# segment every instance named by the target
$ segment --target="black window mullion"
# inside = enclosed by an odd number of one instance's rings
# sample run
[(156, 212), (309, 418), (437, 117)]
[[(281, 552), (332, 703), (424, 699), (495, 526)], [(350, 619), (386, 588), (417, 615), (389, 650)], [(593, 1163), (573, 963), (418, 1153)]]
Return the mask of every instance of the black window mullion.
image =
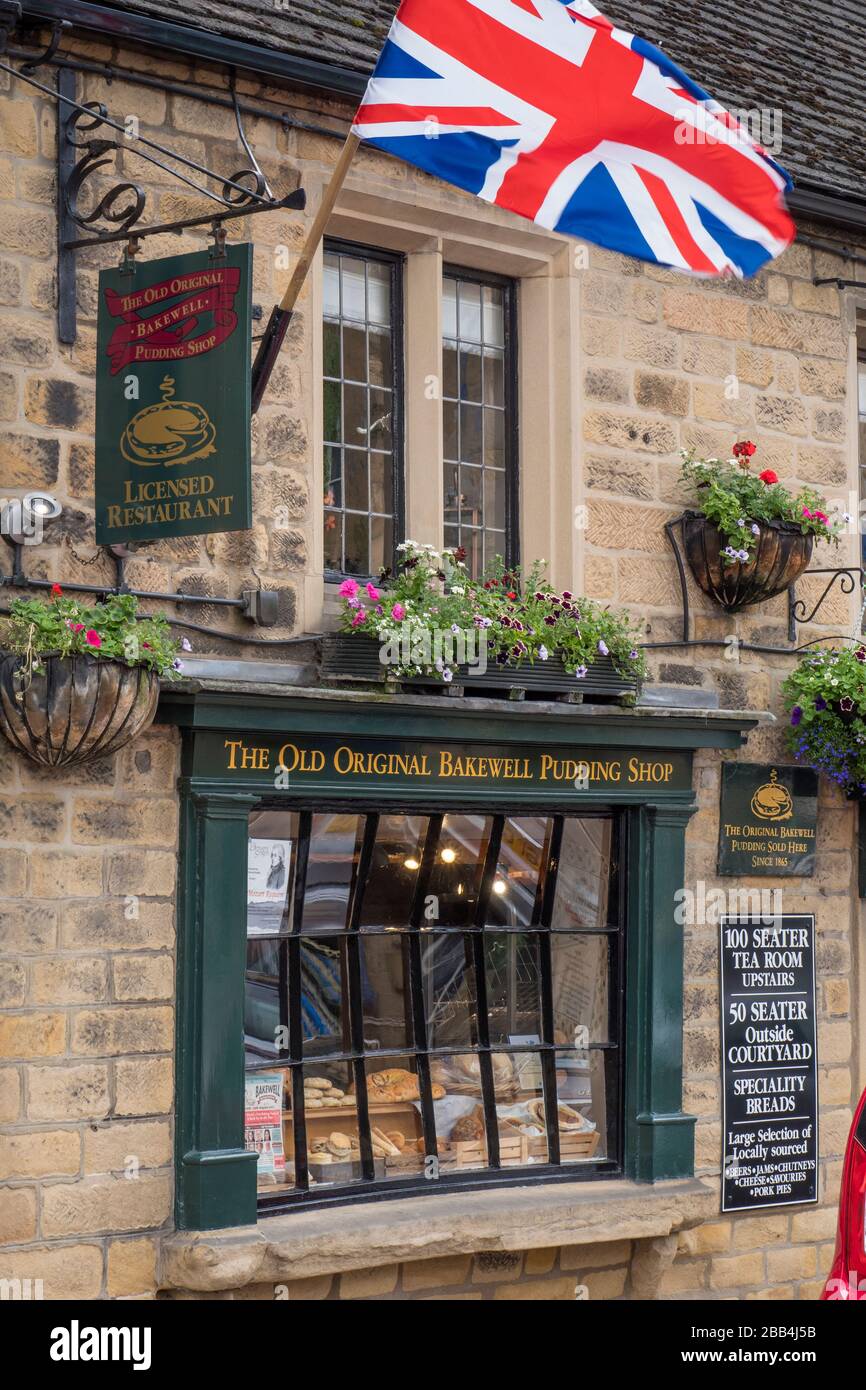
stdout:
[[(291, 935), (281, 946), (281, 972), (284, 952), (286, 973), (286, 988), (285, 1009), (289, 1033), (289, 1054), (291, 1066), (293, 1140), (296, 1190), (306, 1191), (309, 1187), (309, 1177), (303, 1080), (303, 1027), (301, 1006), (302, 990), (301, 947), (301, 933), (312, 826), (312, 813), (303, 811), (299, 816), (297, 853), (294, 878), (294, 895), (292, 909)], [(280, 1014), (282, 1023), (284, 1005), (281, 997)], [(280, 986), (282, 995), (282, 976)]]
[(360, 922), (364, 895), (375, 845), (379, 818), (376, 813), (366, 816), (360, 851), (355, 862), (350, 894), (347, 918), (346, 955), (348, 971), (348, 995), (350, 1035), (353, 1055), (352, 1065), (355, 1088), (362, 1176), (366, 1181), (372, 1181), (376, 1175), (371, 1142), (369, 1106), (364, 1055), (364, 1023), (360, 950)]
[(438, 1144), (428, 1050), (429, 1042), (423, 990), (423, 966), (421, 940), (418, 930), (422, 922), (428, 887), (432, 873), (443, 820), (442, 814), (430, 817), (410, 915), (411, 932), (408, 938), (408, 951), (410, 970), (410, 986), (413, 1033), (425, 1150), (427, 1156), (438, 1155)]
[(500, 1159), (498, 1121), (495, 1100), (495, 1087), (490, 1046), (486, 980), (484, 931), (490, 895), (498, 863), (505, 818), (497, 815), (493, 821), (480, 885), (475, 917), (475, 931), (471, 933), (476, 991), (479, 1064), (485, 1124), (487, 1135), (488, 1165), (496, 1170), (501, 1166)]
[(555, 1165), (561, 1162), (558, 1122), (558, 1107), (556, 1082), (554, 1012), (553, 1008), (551, 926), (564, 828), (564, 819), (558, 815), (554, 820), (544, 880), (544, 889), (541, 902), (541, 930), (538, 937), (541, 995), (541, 1023), (543, 1050), (541, 1054), (542, 1081), (549, 1161)]

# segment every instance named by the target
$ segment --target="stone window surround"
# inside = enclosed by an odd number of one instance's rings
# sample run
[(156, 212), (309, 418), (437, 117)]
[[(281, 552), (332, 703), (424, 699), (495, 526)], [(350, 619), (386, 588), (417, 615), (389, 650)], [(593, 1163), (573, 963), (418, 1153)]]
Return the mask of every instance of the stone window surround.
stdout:
[[(522, 364), (518, 391), (520, 552), (526, 562), (546, 558), (551, 581), (560, 587), (582, 588), (582, 549), (573, 519), (583, 497), (578, 375), (579, 331), (579, 273), (572, 241), (528, 223), (516, 226), (497, 210), (479, 201), (467, 209), (438, 192), (426, 206), (406, 192), (387, 187), (374, 190), (360, 179), (361, 167), (343, 191), (327, 229), (327, 236), (402, 253), (406, 258), (404, 289), (405, 393), (405, 534), (422, 543), (443, 545), (443, 420), (440, 394), (427, 395), (428, 384), (442, 380), (442, 281), (444, 264), (498, 274), (518, 281), (518, 343)], [(313, 331), (307, 382), (311, 398), (313, 495), (319, 498), (323, 488), (322, 342), (316, 328), (323, 314), (323, 254), (320, 248), (310, 275), (309, 307)], [(323, 583), (323, 535), (318, 512), (307, 598), (312, 628), (318, 627), (336, 608), (330, 586)]]

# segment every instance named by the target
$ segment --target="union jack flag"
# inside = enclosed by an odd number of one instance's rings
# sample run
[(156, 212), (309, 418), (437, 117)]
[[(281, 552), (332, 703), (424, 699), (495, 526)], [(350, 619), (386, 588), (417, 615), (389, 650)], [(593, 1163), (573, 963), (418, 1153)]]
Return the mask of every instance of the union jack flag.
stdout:
[(548, 227), (641, 259), (704, 275), (751, 275), (790, 244), (796, 232), (783, 201), (792, 179), (752, 138), (747, 129), (654, 46), (614, 26), (587, 0), (403, 0), (355, 119), (353, 131), (364, 140), (494, 204)]

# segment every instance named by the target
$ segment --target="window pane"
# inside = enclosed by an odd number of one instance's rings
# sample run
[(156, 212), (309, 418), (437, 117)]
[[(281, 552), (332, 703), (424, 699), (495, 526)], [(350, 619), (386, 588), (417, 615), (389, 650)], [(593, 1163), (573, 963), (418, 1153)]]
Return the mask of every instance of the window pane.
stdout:
[(496, 468), (503, 468), (505, 463), (505, 443), (504, 434), (505, 416), (503, 411), (494, 409), (484, 409), (484, 462), (486, 466)]
[(369, 333), (369, 379), (372, 384), (384, 386), (392, 386), (393, 380), (392, 346), (390, 333), (375, 329), (371, 329)]
[(477, 402), (482, 401), (482, 362), (481, 351), (477, 348), (471, 347), (462, 349), (460, 353), (460, 395), (463, 400)]
[(313, 816), (303, 912), (303, 932), (343, 931), (346, 927), (350, 888), (355, 860), (360, 848), (361, 822), (359, 816), (347, 814), (323, 814)]
[(458, 347), (456, 343), (446, 340), (443, 345), (443, 397), (456, 399), (458, 395)]
[(367, 336), (365, 330), (361, 327), (351, 327), (347, 325), (343, 329), (343, 375), (345, 379), (358, 382), (366, 382), (368, 378), (367, 363)]
[(485, 916), (485, 924), (507, 926), (513, 929), (530, 926), (537, 917), (536, 904), (540, 874), (548, 856), (552, 825), (550, 818), (528, 816), (508, 818), (504, 823), (499, 857)]
[(365, 261), (343, 256), (341, 260), (342, 302), (342, 318), (347, 319), (365, 321), (366, 316), (365, 301)]
[(610, 1040), (610, 979), (612, 971), (613, 938), (603, 935), (575, 935), (557, 934), (551, 939), (552, 961), (552, 987), (554, 1012), (555, 1042), (565, 1045), (584, 1047), (591, 1043), (603, 1043)]
[(342, 567), (343, 541), (342, 536), (342, 515), (327, 510), (324, 515), (324, 560), (325, 568), (330, 571), (340, 571)]
[(484, 469), (485, 484), (484, 505), (485, 516), (488, 522), (498, 530), (504, 530), (505, 520), (505, 472)]
[(482, 464), (482, 409), (478, 406), (463, 403), (460, 408), (460, 418), (461, 438), (460, 457), (464, 463)]
[(393, 522), (391, 518), (383, 518), (373, 517), (370, 524), (371, 537), (370, 554), (370, 569), (375, 574), (389, 565), (394, 551), (394, 545)]
[(345, 550), (345, 570), (347, 574), (363, 576), (371, 573), (371, 566), (369, 536), (369, 521), (366, 515), (360, 516), (353, 513), (346, 513), (344, 520)]
[(540, 1042), (541, 1023), (540, 1004), (540, 987), (541, 973), (538, 934), (485, 932), (484, 945), (490, 1039), (493, 1044), (517, 1044), (532, 1035)]
[(427, 892), (433, 900), (431, 907), (433, 915), (427, 919), (432, 925), (465, 927), (473, 924), (486, 852), (492, 827), (490, 817), (447, 814), (444, 819)]
[(408, 946), (405, 939), (396, 934), (365, 934), (360, 940), (361, 966), (361, 981), (364, 1023), (364, 1050), (392, 1049), (409, 1046), (412, 1042), (410, 994), (408, 988)]
[(355, 511), (367, 512), (369, 504), (368, 469), (368, 454), (356, 449), (346, 449), (345, 454), (345, 490), (344, 494), (345, 506)]
[[(324, 442), (326, 446), (341, 444), (360, 452), (372, 448), (390, 458), (376, 462), (373, 499), (370, 494), (368, 461), (359, 452), (346, 459), (339, 486), (333, 486), (335, 459), (326, 458), (324, 533), (325, 562), (327, 571), (369, 577), (376, 568), (393, 564), (395, 490), (393, 484), (399, 403), (395, 400), (392, 262), (326, 251), (325, 291), (329, 317), (323, 323), (324, 399)], [(383, 520), (370, 526), (371, 503)]]
[(605, 1157), (608, 1152), (608, 1130), (613, 1130), (615, 1123), (616, 1053), (595, 1050), (587, 1053), (561, 1051), (556, 1053), (556, 1067), (560, 1147), (562, 1163), (586, 1161)]
[(285, 1051), (278, 1046), (280, 1025), (286, 1023), (286, 1018), (281, 1016), (280, 991), (280, 955), (283, 945), (278, 940), (249, 938), (247, 942), (244, 1018), (245, 1048), (249, 1063), (278, 1057)]
[(486, 344), (498, 347), (504, 346), (504, 325), (503, 290), (499, 287), (483, 286), (483, 320), (484, 340)]
[(341, 389), (338, 382), (326, 382), (324, 386), (324, 434), (326, 442), (339, 443), (342, 437), (342, 430)]
[(443, 335), (448, 338), (457, 338), (457, 281), (447, 276), (443, 282), (442, 317)]
[[(390, 515), (393, 511), (393, 455), (373, 453), (370, 456), (370, 479), (371, 483), (370, 504), (372, 513), (386, 513)], [(374, 573), (376, 568), (374, 561)]]
[(504, 385), (504, 353), (485, 351), (483, 364), (484, 378), (484, 400), (487, 405), (496, 406), (504, 406), (505, 402)]
[(362, 928), (403, 928), (408, 927), (426, 839), (428, 822), (427, 817), (383, 814), (379, 819), (371, 864), (359, 922)]
[(294, 879), (296, 866), (299, 818), (296, 812), (266, 810), (252, 813), (249, 824), (247, 889), (247, 934), (251, 936), (289, 931), (294, 897)]
[(323, 370), (326, 377), (339, 377), (341, 372), (341, 361), (340, 330), (337, 324), (326, 322), (324, 326), (323, 347)]
[(458, 407), (456, 403), (446, 401), (443, 408), (444, 412), (444, 458), (450, 460), (457, 460), (459, 456), (458, 431)]
[(349, 1050), (349, 1039), (345, 1031), (344, 1010), (345, 972), (342, 958), (343, 946), (339, 943), (310, 939), (301, 942), (301, 1013), (304, 1057), (314, 1057), (337, 1054)]
[(487, 1167), (488, 1153), (483, 1109), (479, 1059), (475, 1053), (461, 1053), (453, 1056), (438, 1057), (431, 1060), (431, 1080), (445, 1092), (442, 1098), (434, 1102), (436, 1117), (437, 1137), (443, 1141), (443, 1150), (440, 1154), (441, 1173)]
[(294, 1186), (294, 1167), (290, 1150), (287, 1156), (285, 1142), (287, 1112), (285, 1088), (287, 1072), (276, 1070), (250, 1072), (246, 1078), (244, 1099), (245, 1119), (244, 1149), (258, 1153), (257, 1172), (257, 1188), (260, 1193), (266, 1193), (282, 1186)]
[(340, 315), (340, 290), (339, 257), (330, 253), (326, 253), (324, 258), (323, 295), (324, 313), (337, 319)]
[(368, 285), (368, 316), (371, 323), (383, 325), (391, 325), (391, 267), (373, 261), (367, 261)]
[(392, 392), (375, 388), (370, 391), (369, 405), (370, 411), (370, 448), (378, 450), (390, 450), (392, 446), (392, 423), (393, 397)]
[(324, 453), (324, 502), (326, 507), (341, 507), (343, 500), (342, 459), (342, 452), (339, 448), (332, 446), (325, 446)]
[(431, 934), (423, 943), (422, 968), (424, 1001), (429, 1047), (439, 1049), (455, 1045), (470, 1046), (477, 1041), (477, 1005), (471, 940), (459, 934)]
[[(311, 1192), (323, 1186), (341, 1186), (360, 1181), (362, 1176), (357, 1110), (354, 1094), (352, 1068), (348, 1063), (314, 1062), (303, 1068), (304, 1115), (306, 1131), (307, 1157)], [(291, 1122), (285, 1125), (287, 1147), (293, 1156), (294, 1140)], [(287, 1096), (289, 1107), (288, 1122), (291, 1118), (291, 1090)]]
[(460, 338), (465, 342), (481, 343), (481, 288), (476, 284), (461, 280), (459, 288), (459, 312), (458, 325)]
[(610, 901), (610, 881), (612, 869), (613, 822), (606, 818), (570, 818), (566, 818), (559, 865), (552, 923), (553, 930), (606, 926), (609, 919), (609, 908), (613, 907), (615, 921), (616, 905)]

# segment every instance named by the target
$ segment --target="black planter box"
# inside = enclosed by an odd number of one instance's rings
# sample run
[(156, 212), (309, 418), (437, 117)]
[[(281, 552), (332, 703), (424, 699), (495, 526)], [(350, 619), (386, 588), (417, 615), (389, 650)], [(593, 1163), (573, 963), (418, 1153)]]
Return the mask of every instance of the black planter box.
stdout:
[(393, 675), (379, 660), (379, 641), (369, 637), (338, 633), (326, 636), (321, 643), (320, 677), (323, 683), (354, 682), (388, 688), (433, 691), (453, 696), (490, 694), (508, 698), (563, 699), (578, 703), (590, 695), (597, 702), (632, 703), (639, 693), (640, 684), (636, 678), (622, 676), (616, 669), (610, 657), (599, 657), (589, 668), (585, 678), (578, 679), (566, 670), (559, 656), (553, 655), (544, 663), (525, 663), (520, 666), (501, 666), (491, 663), (485, 673), (463, 669), (456, 671), (452, 682), (440, 681), (428, 676), (407, 678)]

